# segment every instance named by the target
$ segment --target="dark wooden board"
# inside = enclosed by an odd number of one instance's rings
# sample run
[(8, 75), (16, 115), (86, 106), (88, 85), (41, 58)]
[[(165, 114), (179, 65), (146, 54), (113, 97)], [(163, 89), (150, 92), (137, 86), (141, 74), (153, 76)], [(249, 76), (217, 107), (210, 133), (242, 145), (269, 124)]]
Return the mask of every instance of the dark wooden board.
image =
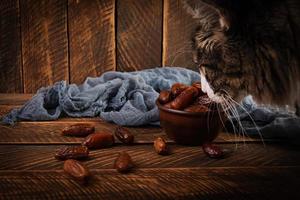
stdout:
[(62, 80), (68, 80), (68, 48), (67, 25), (67, 2), (64, 0), (20, 0), (21, 16), (22, 47), (22, 52), (24, 80), (24, 93), (34, 93), (41, 87), (52, 85), (54, 82)]
[(114, 0), (96, 0), (92, 1), (86, 0), (69, 0), (68, 13), (69, 32), (70, 52), (70, 82), (79, 84), (83, 82), (86, 77), (90, 76), (94, 77), (99, 75), (106, 71), (114, 70), (116, 65), (115, 62), (115, 29), (114, 16), (115, 4)]
[(3, 116), (4, 116), (12, 110), (12, 109), (17, 108), (20, 106), (6, 105), (7, 106), (0, 105), (0, 120), (1, 120)]
[(15, 94), (0, 93), (0, 105), (12, 105), (19, 106), (23, 104), (30, 99), (33, 95), (31, 94), (23, 94), (13, 93)]
[[(82, 140), (81, 138), (71, 137), (66, 137), (61, 135), (61, 130), (67, 126), (77, 123), (87, 123), (95, 126), (97, 132), (103, 131), (113, 133), (117, 125), (115, 124), (106, 122), (98, 118), (93, 119), (93, 120), (81, 118), (76, 118), (73, 120), (69, 120), (63, 119), (58, 121), (42, 122), (21, 122), (17, 123), (13, 126), (11, 126), (0, 124), (1, 129), (0, 132), (0, 144), (13, 144), (11, 143), (20, 144), (58, 144), (71, 143), (79, 144)], [(135, 136), (135, 141), (138, 143), (147, 143), (152, 142), (158, 136), (165, 135), (161, 128), (157, 127), (146, 127), (142, 127), (130, 128), (130, 130)]]
[[(274, 166), (300, 166), (300, 149), (286, 145), (282, 145), (269, 144), (265, 146), (258, 144), (251, 144), (241, 145), (236, 149), (234, 144), (223, 144), (219, 145), (228, 153), (224, 159), (212, 159), (206, 156), (200, 146), (183, 146), (170, 144), (171, 154), (166, 156), (159, 155), (155, 152), (152, 144), (140, 144), (129, 146), (118, 144), (110, 148), (95, 150), (90, 151), (90, 159), (83, 162), (91, 169), (111, 169), (114, 161), (119, 152), (125, 151), (129, 153), (138, 168), (172, 168), (195, 167), (251, 167)], [(55, 151), (65, 145), (6, 145), (2, 144), (0, 147), (0, 170), (56, 170), (61, 169), (63, 163), (54, 158)]]
[(185, 2), (193, 8), (197, 4), (197, 0), (189, 0), (185, 1), (179, 0), (164, 0), (164, 23), (163, 46), (163, 66), (176, 66), (188, 68), (195, 70), (197, 70), (196, 64), (193, 62), (192, 49), (192, 38), (196, 28), (197, 28), (197, 20), (193, 18), (192, 14), (189, 14), (185, 6), (184, 7)]
[(171, 169), (141, 169), (137, 170), (133, 173), (123, 175), (119, 174), (113, 170), (92, 170), (93, 176), (89, 183), (85, 186), (72, 179), (60, 170), (54, 171), (16, 171), (12, 170), (8, 171), (0, 171), (0, 198), (3, 199), (95, 199), (136, 199), (140, 200), (147, 199), (154, 199), (158, 200), (167, 199), (227, 199), (234, 200), (249, 199), (253, 200), (264, 199), (300, 199), (299, 187), (300, 169), (295, 167), (268, 167), (264, 168), (250, 167), (248, 168), (193, 168)]
[[(89, 123), (95, 125), (97, 131), (114, 131), (116, 124), (108, 123), (98, 118), (61, 118), (57, 121), (35, 122), (20, 122), (16, 123), (13, 127), (0, 124), (1, 129), (0, 134), (0, 143), (5, 144), (11, 143), (16, 144), (46, 144), (79, 143), (81, 140), (77, 138), (69, 138), (61, 136), (61, 130), (65, 127), (72, 124), (77, 123)], [(11, 110), (14, 108), (20, 107), (20, 105), (26, 102), (32, 95), (30, 94), (0, 94), (0, 119)], [(153, 141), (156, 136), (165, 135), (161, 128), (152, 126), (146, 126), (142, 127), (130, 128), (130, 129), (135, 135), (137, 143), (148, 143)], [(238, 143), (249, 142), (255, 142), (262, 143), (260, 138), (253, 138), (238, 136), (233, 135), (235, 134), (221, 133), (219, 137), (216, 140), (216, 142), (234, 142)]]
[(132, 71), (161, 66), (161, 62), (162, 24), (162, 10), (163, 6), (161, 0), (141, 0), (137, 1), (133, 0), (119, 0), (117, 3), (117, 71)]
[(12, 93), (17, 92), (23, 92), (22, 73), (21, 50), (20, 22), (20, 17), (19, 0), (2, 0), (0, 3), (0, 92)]
[[(94, 125), (97, 131), (107, 131), (113, 133), (117, 125), (115, 124), (106, 122), (98, 118), (63, 118), (56, 121), (32, 122), (29, 121), (25, 122), (18, 122), (13, 126), (11, 126), (0, 124), (0, 144), (61, 144), (65, 143), (74, 144), (80, 143), (81, 139), (76, 138), (72, 137), (65, 137), (61, 136), (61, 130), (67, 126), (77, 123), (88, 123)], [(165, 135), (164, 131), (160, 128), (156, 126), (144, 126), (140, 127), (133, 127), (129, 128), (131, 132), (135, 135), (135, 139), (137, 143), (152, 143), (155, 138), (159, 136)], [(222, 143), (232, 143), (232, 142), (236, 145), (241, 145), (248, 142), (254, 142), (259, 144), (263, 144), (260, 138), (254, 138), (238, 136), (228, 133), (221, 133), (215, 141), (215, 142)], [(275, 140), (269, 140), (265, 139), (264, 142), (277, 141)], [(171, 142), (172, 140), (166, 139)]]

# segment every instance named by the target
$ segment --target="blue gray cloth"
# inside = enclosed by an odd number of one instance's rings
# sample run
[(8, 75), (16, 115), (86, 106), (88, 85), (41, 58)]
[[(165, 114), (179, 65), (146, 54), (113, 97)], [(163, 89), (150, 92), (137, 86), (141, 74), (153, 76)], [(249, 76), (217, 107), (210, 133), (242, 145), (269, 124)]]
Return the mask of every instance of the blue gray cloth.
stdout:
[[(88, 77), (82, 85), (68, 84), (64, 81), (57, 82), (52, 86), (39, 89), (35, 95), (22, 107), (11, 111), (8, 115), (3, 118), (3, 122), (7, 124), (13, 124), (19, 120), (30, 120), (34, 121), (51, 120), (57, 119), (61, 116), (80, 117), (100, 117), (106, 121), (113, 122), (120, 125), (135, 126), (150, 124), (159, 124), (159, 114), (155, 102), (161, 90), (169, 89), (175, 82), (190, 84), (196, 81), (200, 81), (200, 77), (198, 73), (184, 68), (172, 67), (163, 67), (134, 72), (107, 72), (99, 77), (95, 78)], [(300, 133), (300, 119), (290, 114), (284, 114), (276, 112), (264, 107), (260, 107), (255, 104), (250, 96), (243, 101), (244, 110), (237, 107), (239, 113), (239, 117), (231, 118), (233, 123), (237, 124), (239, 118), (240, 119), (247, 133), (251, 135), (258, 135), (257, 129), (262, 133), (264, 137), (287, 137), (291, 138)], [(245, 108), (259, 127), (255, 128), (249, 115), (244, 112)]]
[(64, 81), (60, 81), (49, 87), (39, 89), (36, 95), (21, 108), (14, 110), (2, 120), (6, 123), (12, 124), (18, 120), (31, 120), (35, 121), (42, 120), (54, 120), (63, 114), (73, 117), (100, 117), (105, 120), (113, 122), (122, 125), (136, 126), (140, 125), (157, 123), (159, 119), (158, 110), (155, 103), (160, 90), (168, 89), (176, 82), (181, 82), (187, 84), (191, 84), (192, 82), (199, 81), (199, 73), (182, 68), (164, 67), (145, 70), (137, 72), (105, 72), (102, 76), (95, 78), (88, 77), (82, 85), (68, 84)]
[(296, 116), (294, 112), (291, 108), (285, 107), (273, 107), (269, 105), (260, 105), (256, 104), (251, 96), (246, 96), (241, 103), (241, 106), (236, 105), (237, 112), (239, 116), (237, 117), (230, 117), (237, 130), (240, 126), (238, 122), (239, 120), (247, 135), (252, 136), (261, 136), (266, 139), (288, 139), (296, 144), (300, 144), (300, 118)]

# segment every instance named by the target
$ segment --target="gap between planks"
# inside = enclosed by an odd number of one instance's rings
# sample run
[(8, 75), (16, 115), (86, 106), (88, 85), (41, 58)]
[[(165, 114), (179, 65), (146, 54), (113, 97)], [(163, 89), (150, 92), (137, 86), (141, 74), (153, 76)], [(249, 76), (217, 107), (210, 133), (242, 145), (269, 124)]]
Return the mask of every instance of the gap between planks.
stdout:
[[(80, 121), (76, 120), (72, 120), (62, 119), (62, 120), (47, 122), (19, 122), (14, 126), (0, 125), (1, 129), (0, 134), (0, 144), (78, 144), (82, 142), (83, 138), (62, 136), (61, 131), (64, 127), (68, 126), (75, 123), (86, 123), (91, 124), (95, 126), (97, 132), (105, 131), (113, 134), (117, 124), (108, 123), (98, 119), (89, 120), (81, 119)], [(168, 143), (174, 143), (174, 141), (168, 138), (163, 130), (159, 127), (147, 126), (141, 127), (127, 127), (132, 133), (135, 137), (135, 143), (140, 144), (151, 144), (157, 136), (164, 136)], [(234, 136), (234, 134), (226, 133), (221, 132), (214, 142), (222, 144), (223, 143), (235, 144), (242, 143), (252, 143), (263, 144), (260, 138), (238, 137)], [(276, 142), (285, 142), (278, 140), (271, 139), (273, 140), (265, 140), (264, 139), (265, 143)]]
[[(66, 126), (76, 123), (90, 123), (96, 125), (96, 130), (103, 131), (112, 131), (118, 125), (106, 122), (96, 117), (94, 118), (61, 118), (55, 121), (41, 121), (37, 122), (27, 121), (17, 122), (15, 126), (11, 127), (0, 124), (1, 129), (0, 134), (0, 144), (77, 144), (81, 142), (81, 139), (75, 138), (68, 138), (60, 136), (61, 130)], [(6, 94), (0, 93), (0, 117), (2, 117), (12, 109), (18, 107), (32, 97), (32, 94)], [(160, 127), (143, 126), (141, 127), (130, 128), (136, 136), (136, 143), (142, 143), (140, 144), (151, 143), (157, 136), (166, 135)], [(228, 133), (221, 133), (215, 141), (217, 143), (262, 143), (261, 138), (254, 138), (238, 136)], [(276, 139), (264, 139), (266, 143), (273, 142), (283, 142)], [(168, 142), (172, 143), (172, 140), (168, 139)]]
[[(201, 147), (191, 147), (175, 145), (170, 145), (170, 155), (166, 156), (157, 155), (152, 145), (135, 145), (131, 146), (117, 145), (110, 148), (99, 149), (90, 151), (90, 157), (82, 161), (91, 169), (111, 169), (116, 158), (119, 152), (126, 151), (132, 158), (137, 168), (174, 168), (197, 167), (242, 167), (289, 166), (300, 166), (300, 153), (299, 149), (294, 149), (288, 145), (283, 146), (273, 145), (265, 147), (254, 144), (250, 144), (246, 146), (242, 146), (237, 149), (231, 144), (222, 145), (222, 147), (226, 153), (224, 159), (212, 159), (206, 156)], [(63, 162), (55, 159), (54, 156), (56, 150), (63, 146), (59, 145), (53, 146), (31, 145), (24, 146), (20, 145), (0, 145), (0, 170), (56, 170), (62, 168)]]

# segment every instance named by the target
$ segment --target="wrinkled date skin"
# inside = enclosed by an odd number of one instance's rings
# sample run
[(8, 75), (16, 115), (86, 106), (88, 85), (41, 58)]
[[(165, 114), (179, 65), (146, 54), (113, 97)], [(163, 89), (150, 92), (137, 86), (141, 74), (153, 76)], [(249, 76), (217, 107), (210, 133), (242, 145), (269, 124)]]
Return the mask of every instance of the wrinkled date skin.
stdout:
[(164, 90), (160, 92), (158, 99), (161, 104), (165, 104), (171, 101), (172, 97), (171, 99), (171, 92), (169, 91)]
[(169, 154), (169, 150), (167, 145), (165, 141), (162, 137), (159, 137), (155, 139), (154, 142), (154, 148), (157, 153), (161, 155), (165, 155)]
[(72, 125), (63, 129), (62, 132), (63, 135), (67, 136), (71, 136), (84, 137), (95, 132), (95, 127), (91, 125), (87, 124), (76, 124)]
[(97, 132), (99, 133), (94, 133), (87, 136), (85, 140), (83, 141), (82, 145), (87, 147), (89, 149), (96, 149), (109, 147), (113, 145), (114, 143), (114, 137), (112, 134), (105, 132)]
[(198, 89), (192, 86), (190, 87), (189, 87), (182, 92), (171, 102), (171, 107), (172, 109), (181, 110), (183, 109), (192, 103), (197, 96), (198, 94)]
[(120, 152), (114, 163), (114, 167), (118, 172), (123, 173), (128, 173), (134, 166), (134, 165), (131, 158), (129, 154), (125, 152)]
[(123, 143), (127, 145), (129, 145), (133, 144), (134, 140), (134, 135), (127, 129), (121, 126), (118, 126), (115, 131), (115, 136)]
[(171, 93), (174, 98), (181, 94), (184, 90), (188, 88), (189, 86), (186, 85), (181, 83), (176, 83), (172, 85), (171, 89)]
[(191, 85), (196, 88), (197, 88), (197, 89), (199, 93), (198, 95), (201, 95), (199, 96), (206, 94), (202, 91), (201, 87), (201, 83), (199, 82), (195, 82)]
[(61, 160), (74, 159), (79, 160), (88, 158), (89, 154), (89, 151), (87, 147), (78, 145), (80, 146), (67, 146), (60, 149), (56, 152), (55, 157), (56, 159)]
[(207, 155), (211, 158), (222, 158), (224, 157), (224, 153), (222, 149), (219, 147), (210, 143), (206, 143), (208, 144), (204, 144), (203, 143), (202, 148), (206, 155)]
[(86, 182), (90, 176), (90, 173), (87, 167), (80, 162), (72, 159), (65, 160), (63, 168), (65, 172), (75, 179), (79, 181), (81, 181)]
[(192, 85), (192, 86), (198, 88), (196, 89), (201, 90), (201, 83), (199, 82), (194, 82)]
[(165, 108), (171, 109), (171, 103), (173, 102), (170, 102), (163, 105)]
[(208, 112), (212, 111), (223, 110), (222, 109), (221, 105), (213, 101), (209, 98), (207, 94), (202, 91), (200, 82), (195, 82), (190, 86), (180, 83), (176, 83), (172, 85), (170, 93), (169, 91), (162, 91), (159, 96), (158, 100), (165, 108), (197, 113), (202, 112)]

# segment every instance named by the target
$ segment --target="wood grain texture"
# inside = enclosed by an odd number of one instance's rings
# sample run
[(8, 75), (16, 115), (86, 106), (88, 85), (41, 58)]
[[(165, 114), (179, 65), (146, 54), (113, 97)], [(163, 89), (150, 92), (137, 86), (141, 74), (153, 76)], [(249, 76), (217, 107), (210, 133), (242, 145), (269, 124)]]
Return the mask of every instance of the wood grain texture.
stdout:
[(16, 108), (18, 108), (21, 106), (16, 106), (8, 105), (4, 106), (0, 105), (0, 120), (7, 114), (12, 110)]
[[(94, 125), (97, 131), (107, 131), (113, 133), (117, 125), (110, 123), (104, 121), (98, 118), (63, 118), (56, 121), (32, 122), (29, 121), (25, 122), (18, 122), (13, 126), (11, 126), (0, 124), (0, 144), (79, 144), (82, 140), (74, 137), (63, 137), (61, 134), (61, 130), (67, 126), (77, 123), (88, 123)], [(135, 135), (135, 142), (142, 144), (148, 143), (152, 143), (156, 137), (161, 136), (166, 136), (165, 132), (161, 128), (153, 126), (143, 126), (139, 127), (129, 127), (130, 131)], [(215, 140), (216, 143), (232, 143), (235, 145), (240, 146), (251, 142), (259, 144), (263, 144), (260, 138), (241, 137), (237, 137), (233, 134), (227, 133), (222, 132)], [(269, 139), (265, 139), (264, 142), (277, 142), (278, 140)], [(173, 140), (166, 138), (168, 142), (173, 142)]]
[(31, 94), (20, 94), (16, 93), (14, 94), (0, 93), (0, 105), (13, 105), (20, 106), (30, 99), (33, 95)]
[(162, 0), (141, 0), (137, 1), (131, 0), (118, 0), (117, 3), (117, 71), (132, 71), (161, 66), (161, 53), (162, 31)]
[(62, 170), (56, 171), (0, 171), (0, 181), (1, 199), (91, 199), (136, 199), (140, 200), (149, 199), (163, 200), (170, 199), (226, 199), (237, 200), (246, 199), (250, 200), (265, 199), (300, 199), (299, 187), (300, 169), (293, 167), (271, 167), (261, 168), (251, 167), (249, 168), (193, 168), (171, 169), (140, 169), (125, 175), (119, 174), (113, 170), (92, 170), (93, 176), (88, 185), (84, 186), (63, 173)]
[(2, 0), (0, 3), (0, 92), (12, 93), (17, 92), (23, 92), (22, 73), (21, 50), (20, 22), (20, 17), (19, 0)]
[(192, 38), (196, 28), (197, 28), (197, 20), (192, 17), (187, 11), (186, 7), (184, 6), (185, 2), (193, 7), (197, 5), (197, 0), (185, 0), (187, 1), (179, 0), (164, 0), (164, 23), (163, 46), (163, 66), (177, 66), (198, 70), (195, 63), (193, 62), (192, 47)]
[[(90, 151), (90, 159), (83, 161), (90, 169), (111, 169), (116, 158), (119, 152), (126, 151), (132, 158), (137, 168), (180, 168), (187, 167), (191, 168), (196, 167), (252, 167), (275, 166), (300, 166), (300, 153), (299, 148), (292, 147), (287, 145), (275, 145), (270, 144), (265, 147), (259, 144), (249, 144), (241, 146), (236, 150), (234, 144), (224, 144), (219, 145), (226, 150), (227, 154), (224, 159), (212, 159), (206, 156), (200, 146), (183, 146), (170, 144), (171, 154), (166, 156), (159, 155), (155, 152), (152, 144), (143, 144), (128, 146), (117, 144), (113, 146), (114, 147)], [(58, 161), (54, 157), (56, 150), (65, 145), (6, 145), (2, 144), (0, 147), (0, 170), (57, 170), (61, 169), (62, 161)]]
[(92, 1), (88, 0), (69, 0), (68, 13), (70, 48), (70, 77), (71, 83), (82, 83), (86, 77), (91, 76), (93, 77), (98, 76), (107, 71), (114, 70), (116, 65), (115, 58), (115, 34), (114, 13), (115, 5), (114, 0), (96, 0)]
[[(16, 123), (13, 127), (0, 124), (1, 131), (0, 132), (0, 143), (5, 144), (59, 144), (66, 143), (71, 144), (80, 142), (80, 140), (76, 138), (67, 138), (61, 136), (61, 130), (65, 127), (77, 123), (89, 123), (94, 125), (98, 131), (114, 131), (116, 124), (108, 123), (98, 118), (61, 118), (56, 121), (32, 122), (29, 121)], [(19, 107), (29, 99), (33, 95), (29, 94), (0, 94), (0, 119), (11, 110)], [(144, 126), (142, 127), (131, 127), (130, 129), (134, 134), (137, 143), (148, 143), (153, 141), (157, 137), (165, 134), (161, 128), (153, 126)], [(233, 142), (239, 145), (238, 143), (256, 142), (262, 145), (261, 138), (255, 138), (245, 137), (227, 133), (221, 133), (215, 141), (219, 143), (229, 143)], [(278, 140), (270, 139), (265, 139), (266, 142), (275, 142)], [(168, 138), (167, 141), (174, 142)]]
[[(0, 132), (0, 144), (13, 144), (11, 143), (20, 144), (64, 144), (66, 143), (77, 144), (81, 143), (82, 139), (74, 137), (68, 137), (62, 136), (62, 129), (70, 125), (77, 123), (87, 123), (95, 126), (96, 131), (104, 131), (113, 133), (117, 125), (115, 124), (109, 123), (97, 118), (91, 120), (89, 119), (79, 118), (74, 120), (70, 119), (63, 119), (58, 121), (42, 122), (21, 122), (17, 123), (13, 126), (11, 126), (0, 124), (1, 131)], [(161, 128), (157, 127), (146, 127), (142, 127), (130, 128), (130, 130), (135, 136), (135, 143), (147, 143), (152, 142), (158, 136), (165, 135)]]
[(55, 82), (61, 80), (68, 80), (68, 49), (67, 26), (67, 2), (64, 0), (41, 0), (37, 1), (33, 0), (20, 0), (21, 15), (22, 43), (23, 73), (24, 71), (24, 93), (34, 93), (41, 87), (52, 85)]

